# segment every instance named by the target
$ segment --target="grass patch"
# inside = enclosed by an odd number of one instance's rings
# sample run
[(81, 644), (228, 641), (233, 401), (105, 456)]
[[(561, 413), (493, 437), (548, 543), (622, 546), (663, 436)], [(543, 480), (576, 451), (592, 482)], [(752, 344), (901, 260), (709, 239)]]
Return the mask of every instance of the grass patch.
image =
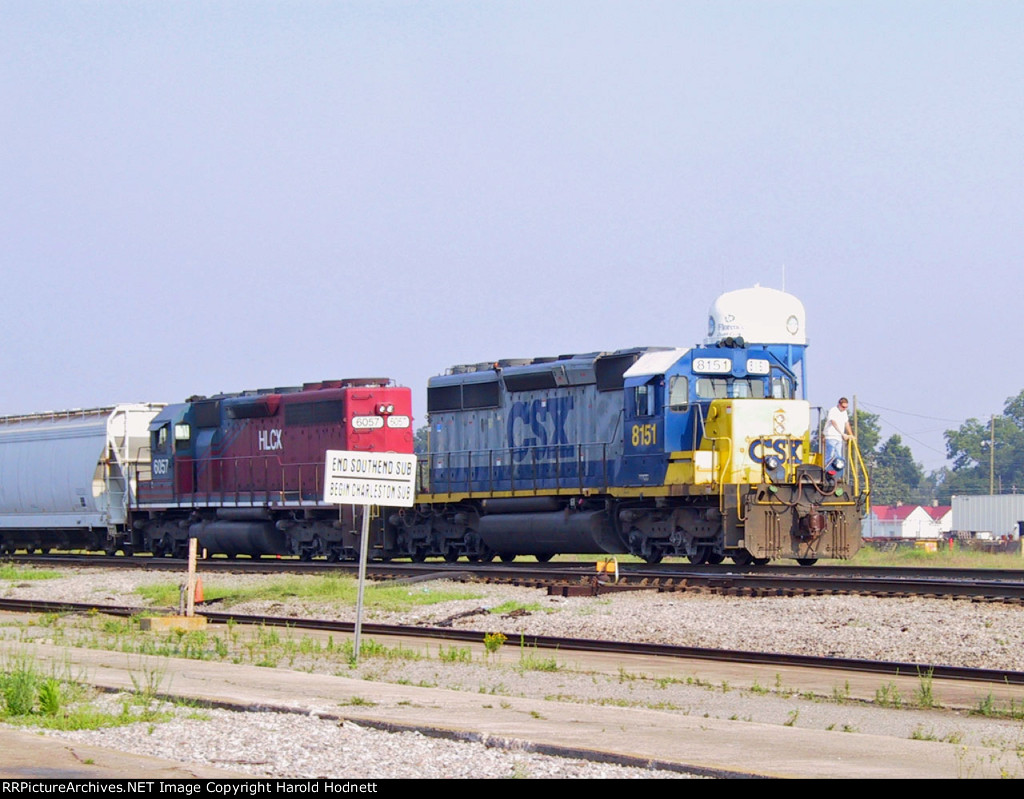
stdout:
[(358, 696), (353, 696), (345, 701), (339, 702), (339, 706), (363, 706), (372, 707), (377, 705), (377, 702)]
[[(212, 580), (209, 586), (203, 584), (206, 601), (219, 600), (226, 606), (246, 601), (283, 601), (291, 599), (342, 604), (356, 604), (357, 580), (346, 575), (332, 576), (315, 577), (287, 576), (272, 578), (253, 586), (242, 586), (219, 585)], [(382, 583), (367, 586), (364, 598), (366, 608), (399, 613), (414, 607), (459, 600), (484, 598), (479, 592), (456, 589), (434, 589), (421, 584), (413, 586)], [(180, 591), (176, 583), (161, 583), (138, 587), (137, 592), (153, 604), (165, 606), (177, 606)]]
[(514, 613), (533, 612), (551, 612), (552, 609), (546, 608), (539, 603), (524, 603), (511, 600), (497, 606), (490, 608), (489, 612), (494, 615), (506, 615)]
[(1021, 568), (1021, 558), (1019, 554), (997, 553), (978, 551), (956, 547), (950, 552), (947, 544), (940, 540), (938, 552), (930, 552), (912, 547), (900, 547), (891, 551), (885, 551), (869, 546), (863, 546), (847, 564), (856, 567), (922, 567), (976, 569), (1010, 569), (1015, 570)]
[(96, 693), (68, 678), (44, 674), (35, 661), (27, 656), (18, 655), (5, 660), (0, 671), (0, 720), (17, 726), (62, 730), (91, 730), (134, 723), (140, 721), (164, 721), (173, 718), (173, 713), (153, 708), (153, 691), (146, 690), (146, 679), (136, 685), (144, 690), (125, 695), (117, 712), (100, 709), (94, 703)]
[(438, 657), (442, 662), (451, 663), (471, 663), (472, 659), (472, 655), (471, 650), (467, 647), (458, 647), (452, 645), (446, 648), (442, 646), (438, 652)]
[(16, 581), (27, 581), (36, 580), (55, 579), (63, 576), (60, 572), (49, 570), (38, 569), (31, 567), (21, 567), (8, 564), (0, 565), (0, 579)]

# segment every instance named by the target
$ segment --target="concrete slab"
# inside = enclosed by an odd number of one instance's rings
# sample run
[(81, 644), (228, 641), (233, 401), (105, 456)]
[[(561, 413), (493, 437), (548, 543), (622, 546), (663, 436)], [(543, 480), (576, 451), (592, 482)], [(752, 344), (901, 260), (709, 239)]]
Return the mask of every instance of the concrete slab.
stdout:
[[(163, 674), (162, 689), (166, 694), (239, 709), (270, 709), (314, 714), (392, 730), (417, 730), (427, 734), (498, 743), (516, 742), (516, 746), (546, 753), (588, 757), (633, 765), (655, 763), (711, 774), (798, 778), (960, 778), (967, 763), (971, 777), (998, 777), (1020, 768), (1016, 756), (993, 749), (845, 732), (826, 731), (704, 718), (641, 708), (601, 707), (504, 696), (499, 704), (486, 695), (260, 667), (154, 657), (17, 642), (0, 642), (0, 651), (26, 653), (38, 659), (71, 666), (91, 683), (109, 689), (131, 690), (140, 671)], [(351, 704), (353, 696), (374, 704)], [(151, 773), (132, 769), (123, 776)]]

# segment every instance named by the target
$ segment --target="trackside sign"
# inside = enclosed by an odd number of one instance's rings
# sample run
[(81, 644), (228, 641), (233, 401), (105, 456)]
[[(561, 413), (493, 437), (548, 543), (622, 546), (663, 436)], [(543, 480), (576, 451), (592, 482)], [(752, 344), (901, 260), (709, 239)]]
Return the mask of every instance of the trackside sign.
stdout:
[(376, 505), (412, 507), (415, 501), (416, 456), (412, 454), (380, 453), (328, 450), (326, 456), (324, 494), (324, 501), (331, 504)]

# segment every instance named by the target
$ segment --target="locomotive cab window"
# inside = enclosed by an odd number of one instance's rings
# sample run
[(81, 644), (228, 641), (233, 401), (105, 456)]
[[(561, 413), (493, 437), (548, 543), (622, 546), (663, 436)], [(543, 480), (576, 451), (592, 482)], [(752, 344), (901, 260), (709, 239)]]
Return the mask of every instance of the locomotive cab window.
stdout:
[(670, 378), (669, 389), (669, 404), (670, 410), (678, 412), (684, 412), (688, 410), (689, 406), (689, 381), (687, 376), (674, 376)]
[(634, 398), (635, 414), (638, 416), (650, 416), (655, 414), (656, 410), (656, 393), (652, 384), (645, 384), (634, 387)]
[(189, 424), (185, 423), (177, 423), (174, 428), (174, 436), (176, 444), (180, 445), (188, 443), (191, 437), (191, 429)]
[(750, 378), (746, 379), (737, 379), (732, 382), (732, 387), (731, 396), (735, 398), (752, 398), (761, 399), (765, 398), (765, 388), (764, 381), (759, 378)]
[(167, 446), (169, 429), (169, 425), (165, 424), (157, 430), (154, 434), (153, 448), (157, 451), (164, 451)]
[(723, 399), (728, 397), (728, 387), (726, 378), (713, 378), (703, 377), (698, 379), (696, 388), (698, 397), (702, 399)]
[(776, 372), (772, 374), (771, 383), (771, 395), (773, 399), (792, 399), (794, 395), (792, 382), (788, 376)]

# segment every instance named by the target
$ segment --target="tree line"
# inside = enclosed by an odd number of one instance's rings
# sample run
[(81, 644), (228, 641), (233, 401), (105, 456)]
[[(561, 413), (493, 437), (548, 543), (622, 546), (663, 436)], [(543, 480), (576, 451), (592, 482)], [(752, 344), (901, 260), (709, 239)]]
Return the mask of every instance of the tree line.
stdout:
[(895, 434), (880, 443), (879, 415), (859, 410), (855, 415), (859, 449), (869, 470), (872, 504), (927, 504), (934, 500), (949, 505), (953, 494), (988, 494), (991, 488), (996, 493), (1024, 492), (1024, 390), (1007, 399), (1002, 413), (987, 420), (969, 419), (957, 429), (945, 431), (948, 465), (926, 474), (899, 435)]

